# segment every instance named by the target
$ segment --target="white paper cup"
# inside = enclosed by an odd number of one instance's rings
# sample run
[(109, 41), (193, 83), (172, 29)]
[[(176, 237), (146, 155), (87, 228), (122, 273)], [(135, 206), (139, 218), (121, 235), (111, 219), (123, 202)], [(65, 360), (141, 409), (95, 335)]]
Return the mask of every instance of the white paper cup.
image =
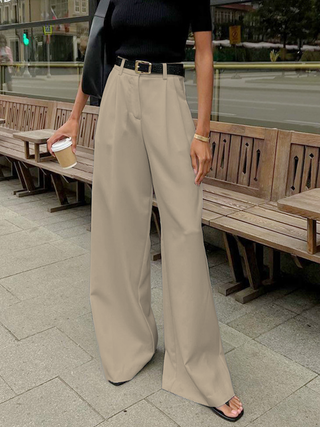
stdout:
[(53, 152), (58, 160), (58, 161), (62, 168), (67, 169), (73, 167), (77, 164), (77, 159), (75, 155), (72, 150), (72, 139), (71, 137), (67, 137), (60, 140), (54, 143), (51, 147), (52, 152)]

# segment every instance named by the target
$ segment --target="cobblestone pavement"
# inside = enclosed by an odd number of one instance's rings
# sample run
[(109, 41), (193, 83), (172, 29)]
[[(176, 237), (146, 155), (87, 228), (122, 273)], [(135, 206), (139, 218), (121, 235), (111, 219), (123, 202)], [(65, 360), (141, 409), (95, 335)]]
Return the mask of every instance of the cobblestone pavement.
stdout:
[[(19, 180), (0, 181), (0, 427), (59, 427), (172, 427), (200, 427), (224, 426), (228, 423), (217, 416), (208, 408), (161, 389), (161, 379), (164, 353), (161, 272), (161, 260), (152, 262), (152, 305), (156, 318), (159, 335), (158, 348), (154, 358), (129, 382), (117, 388), (107, 382), (102, 374), (89, 301), (90, 243), (90, 205), (49, 214), (46, 207), (58, 204), (53, 192), (20, 198), (12, 194), (13, 189), (20, 189)], [(277, 289), (245, 305), (238, 303), (232, 295), (225, 297), (217, 291), (218, 284), (232, 280), (224, 249), (206, 246), (213, 291), (225, 353), (236, 393), (242, 400), (246, 412), (236, 425), (258, 427), (319, 427), (320, 389), (320, 293), (318, 285), (294, 279), (283, 281)], [(154, 226), (151, 235), (153, 250), (159, 248), (159, 241)]]

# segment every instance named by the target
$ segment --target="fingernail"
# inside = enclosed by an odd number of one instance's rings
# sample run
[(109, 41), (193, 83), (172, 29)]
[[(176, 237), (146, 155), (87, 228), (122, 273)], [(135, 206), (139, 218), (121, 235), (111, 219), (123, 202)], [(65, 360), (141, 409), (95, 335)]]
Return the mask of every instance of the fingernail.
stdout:
[(195, 174), (197, 173), (196, 169), (193, 169)]

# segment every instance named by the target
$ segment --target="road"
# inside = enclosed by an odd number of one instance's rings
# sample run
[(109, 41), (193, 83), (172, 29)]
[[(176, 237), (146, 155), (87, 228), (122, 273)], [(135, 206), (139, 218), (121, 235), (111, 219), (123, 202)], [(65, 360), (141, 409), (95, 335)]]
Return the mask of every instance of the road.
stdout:
[[(320, 133), (320, 72), (303, 73), (299, 75), (294, 71), (286, 72), (284, 76), (281, 71), (277, 72), (243, 72), (239, 73), (224, 71), (221, 75), (220, 86), (219, 119), (223, 121), (303, 131)], [(76, 75), (53, 75), (50, 79), (45, 76), (38, 76), (34, 78), (22, 77), (13, 77), (13, 88), (16, 94), (62, 100), (72, 102), (74, 101), (78, 87), (78, 79)], [(197, 90), (192, 70), (186, 72), (186, 89), (188, 103), (194, 117), (197, 117)], [(213, 108), (212, 114), (216, 113)]]

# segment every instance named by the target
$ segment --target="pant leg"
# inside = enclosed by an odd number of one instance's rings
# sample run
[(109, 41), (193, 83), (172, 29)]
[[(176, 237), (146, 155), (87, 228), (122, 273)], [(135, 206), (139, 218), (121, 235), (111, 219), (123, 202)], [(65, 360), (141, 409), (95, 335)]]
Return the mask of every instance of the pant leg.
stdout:
[(184, 78), (176, 75), (143, 75), (140, 81), (140, 92), (142, 111), (142, 129), (149, 158), (153, 182), (160, 215), (161, 229), (161, 242), (165, 353), (162, 383), (163, 389), (207, 406), (219, 406), (235, 395), (222, 345), (212, 291), (201, 223), (203, 203), (203, 185), (197, 186), (194, 182), (195, 177), (191, 163), (190, 149), (195, 129), (190, 110), (186, 99)]
[(132, 379), (152, 357), (157, 346), (158, 336), (157, 329), (151, 306), (150, 260), (150, 227), (153, 190), (149, 162), (141, 132), (140, 108), (136, 79), (122, 72), (122, 67), (115, 65), (108, 78), (101, 102), (95, 137), (94, 165), (92, 195), (91, 256), (90, 287), (90, 298), (95, 330), (105, 377), (110, 381), (118, 382)]

